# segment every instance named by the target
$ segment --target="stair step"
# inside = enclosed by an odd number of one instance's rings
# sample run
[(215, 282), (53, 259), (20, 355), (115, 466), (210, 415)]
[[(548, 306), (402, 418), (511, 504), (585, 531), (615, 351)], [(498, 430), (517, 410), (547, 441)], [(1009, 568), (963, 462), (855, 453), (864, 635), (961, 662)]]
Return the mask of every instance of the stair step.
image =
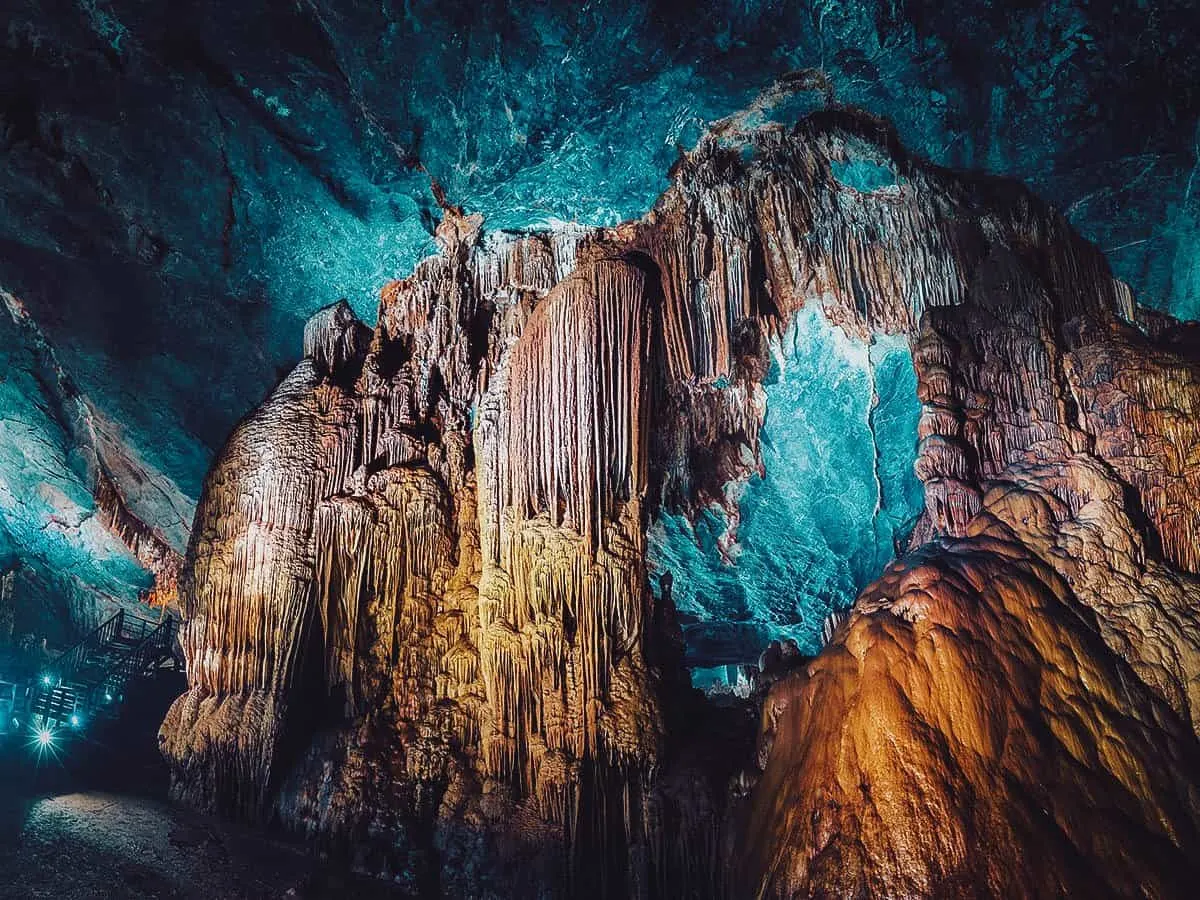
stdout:
[[(49, 688), (39, 685), (39, 693), (33, 702), (33, 710), (47, 721), (67, 722), (75, 712), (87, 718), (99, 711), (109, 716), (114, 713), (125, 684), (134, 679), (151, 676), (166, 663), (175, 663), (172, 647), (174, 623), (156, 621), (118, 612), (96, 628), (75, 646), (59, 657), (57, 674), (61, 682)], [(115, 700), (104, 701), (104, 694), (111, 694)]]

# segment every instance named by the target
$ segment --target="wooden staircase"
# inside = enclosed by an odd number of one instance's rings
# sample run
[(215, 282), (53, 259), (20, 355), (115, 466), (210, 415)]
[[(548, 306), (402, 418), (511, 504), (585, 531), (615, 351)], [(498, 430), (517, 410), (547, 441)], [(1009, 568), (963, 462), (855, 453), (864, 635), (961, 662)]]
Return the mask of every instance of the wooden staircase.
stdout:
[(125, 688), (132, 680), (152, 675), (157, 669), (174, 664), (175, 620), (168, 616), (156, 623), (121, 610), (56, 659), (40, 676), (29, 710), (40, 728), (49, 729), (59, 726), (77, 727), (84, 720), (115, 711), (123, 696)]

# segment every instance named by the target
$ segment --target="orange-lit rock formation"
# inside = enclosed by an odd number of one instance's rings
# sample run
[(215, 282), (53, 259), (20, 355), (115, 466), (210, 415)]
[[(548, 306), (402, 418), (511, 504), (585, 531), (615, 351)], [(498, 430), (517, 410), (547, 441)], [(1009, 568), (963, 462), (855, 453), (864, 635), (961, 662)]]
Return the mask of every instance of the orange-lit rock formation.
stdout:
[[(385, 289), (372, 334), (341, 305), (318, 313), (304, 333), (305, 359), (235, 432), (207, 479), (180, 585), (190, 686), (161, 729), (178, 795), (202, 806), (285, 822), (371, 869), (453, 896), (1039, 895), (1103, 888), (1172, 893), (1200, 845), (1197, 722), (1196, 534), (1197, 370), (1170, 323), (1143, 321), (1098, 252), (1020, 185), (939, 171), (907, 156), (883, 123), (845, 111), (823, 111), (788, 129), (716, 130), (674, 168), (672, 186), (646, 218), (614, 229), (484, 237), (480, 222), (445, 204), (437, 254)], [(775, 684), (765, 705), (760, 773), (685, 685), (670, 599), (651, 590), (646, 573), (645, 529), (654, 510), (722, 506), (734, 541), (739, 483), (758, 468), (770, 344), (797, 310), (813, 302), (858, 340), (883, 332), (910, 335), (924, 412), (918, 468), (928, 503), (908, 556), (868, 590), (819, 658)], [(865, 190), (836, 177), (848, 162), (874, 167), (891, 181)]]
[[(940, 896), (975, 897), (1100, 896), (1188, 896), (1199, 872), (1194, 853), (1200, 834), (1196, 736), (1160, 694), (1101, 637), (1103, 612), (1090, 609), (1073, 594), (1070, 579), (1041, 558), (1037, 536), (1060, 524), (1067, 532), (1121, 513), (1108, 496), (1089, 500), (1074, 517), (1058, 499), (1032, 484), (1004, 483), (991, 489), (962, 539), (940, 538), (896, 564), (860, 597), (854, 613), (827, 648), (804, 671), (774, 686), (763, 710), (762, 772), (739, 839), (739, 877), (760, 896)], [(1106, 476), (1086, 465), (1086, 476), (1103, 492)]]

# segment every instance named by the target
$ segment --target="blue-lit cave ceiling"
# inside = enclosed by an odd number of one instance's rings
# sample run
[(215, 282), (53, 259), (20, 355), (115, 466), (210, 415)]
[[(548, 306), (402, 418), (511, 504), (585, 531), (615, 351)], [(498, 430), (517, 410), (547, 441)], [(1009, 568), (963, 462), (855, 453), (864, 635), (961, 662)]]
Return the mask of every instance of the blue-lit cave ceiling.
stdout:
[[(1191, 3), (752, 2), (644, 3), (204, 3), (8, 0), (0, 57), (0, 288), (18, 298), (30, 324), (6, 314), (0, 453), (0, 566), (22, 560), (28, 589), (79, 606), (81, 596), (134, 599), (147, 581), (131, 556), (90, 528), (88, 428), (63, 424), (59, 408), (86, 409), (105, 436), (132, 511), (180, 551), (204, 471), (236, 420), (257, 403), (296, 358), (304, 318), (340, 296), (371, 322), (380, 287), (430, 251), (435, 208), (426, 172), (492, 229), (611, 223), (643, 214), (665, 186), (669, 166), (709, 123), (742, 108), (771, 80), (797, 68), (824, 68), (838, 100), (891, 118), (905, 143), (937, 163), (1017, 176), (1063, 210), (1146, 302), (1188, 318), (1200, 315), (1200, 58)], [(778, 346), (765, 441), (766, 476), (745, 485), (737, 577), (705, 550), (714, 523), (701, 519), (696, 540), (679, 520), (663, 519), (653, 532), (665, 568), (689, 567), (697, 577), (676, 587), (683, 612), (756, 636), (786, 634), (844, 601), (877, 571), (918, 503), (909, 468), (914, 409), (901, 347), (850, 348), (816, 318), (797, 323)], [(816, 566), (806, 594), (776, 589), (793, 560)], [(886, 188), (875, 171), (838, 173), (864, 189)], [(48, 373), (43, 340), (71, 385)], [(783, 534), (789, 547), (765, 552)]]

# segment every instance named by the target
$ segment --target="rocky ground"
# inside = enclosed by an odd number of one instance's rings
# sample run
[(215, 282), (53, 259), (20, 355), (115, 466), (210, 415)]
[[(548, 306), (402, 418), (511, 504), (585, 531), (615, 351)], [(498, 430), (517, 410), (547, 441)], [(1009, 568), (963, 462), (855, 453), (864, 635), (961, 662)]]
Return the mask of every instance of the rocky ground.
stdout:
[(171, 804), (166, 798), (166, 775), (156, 750), (155, 734), (158, 720), (153, 713), (179, 685), (162, 684), (129, 703), (120, 722), (98, 724), (80, 738), (37, 762), (36, 753), (19, 741), (3, 748), (0, 760), (0, 898), (75, 900), (106, 898), (196, 898), (238, 900), (253, 898), (401, 897), (389, 884), (348, 874), (287, 839), (217, 821)]
[(252, 898), (399, 897), (386, 884), (335, 872), (296, 846), (182, 810), (159, 799), (129, 794), (85, 790), (50, 796), (5, 796), (0, 814), (0, 869), (6, 874), (0, 898), (54, 898), (64, 900), (104, 898)]

